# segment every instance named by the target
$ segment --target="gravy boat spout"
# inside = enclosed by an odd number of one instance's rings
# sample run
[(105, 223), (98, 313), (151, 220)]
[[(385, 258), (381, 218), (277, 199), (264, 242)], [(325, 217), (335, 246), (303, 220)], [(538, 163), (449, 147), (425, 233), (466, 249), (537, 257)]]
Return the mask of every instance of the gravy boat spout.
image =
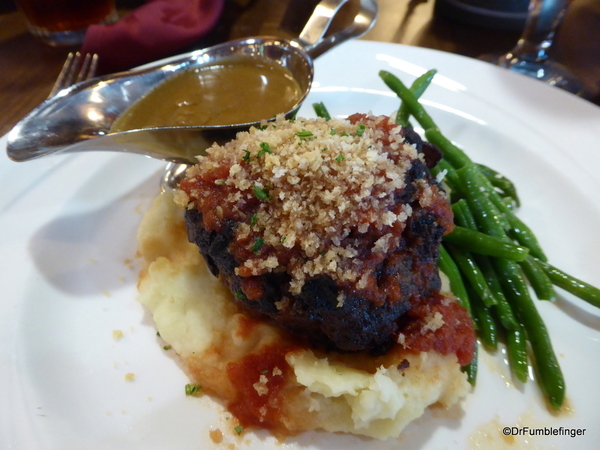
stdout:
[(111, 126), (130, 106), (168, 78), (187, 70), (217, 64), (233, 58), (245, 58), (277, 64), (288, 70), (299, 85), (302, 95), (290, 110), (283, 112), (287, 118), (293, 117), (309, 93), (314, 75), (313, 59), (341, 42), (361, 35), (368, 31), (376, 19), (377, 7), (374, 0), (360, 0), (360, 7), (351, 24), (340, 31), (326, 35), (329, 26), (336, 15), (349, 0), (322, 0), (317, 6), (299, 37), (293, 40), (274, 37), (253, 37), (231, 41), (130, 71), (91, 79), (65, 89), (43, 103), (17, 124), (8, 135), (7, 154), (13, 161), (22, 162), (53, 154), (86, 151), (116, 151), (140, 154), (179, 164), (195, 164), (195, 155), (201, 155), (214, 143), (222, 144), (234, 138), (237, 133), (258, 125), (261, 121), (231, 125), (171, 127), (158, 127), (111, 133)]
[(160, 127), (111, 133), (111, 128), (116, 119), (138, 100), (155, 87), (172, 76), (190, 69), (219, 62), (237, 56), (274, 60), (290, 71), (298, 82), (304, 94), (286, 115), (291, 116), (297, 111), (309, 90), (313, 79), (313, 66), (311, 58), (299, 43), (276, 38), (262, 37), (239, 40), (217, 45), (171, 61), (164, 65), (101, 77), (83, 82), (61, 91), (55, 96), (47, 100), (34, 110), (11, 130), (8, 136), (7, 152), (9, 157), (15, 161), (25, 161), (56, 153), (87, 151), (116, 151), (138, 153), (173, 162), (195, 162), (188, 153), (194, 145), (198, 154), (214, 142), (224, 142), (232, 139), (237, 132), (247, 129), (255, 123), (200, 127)]

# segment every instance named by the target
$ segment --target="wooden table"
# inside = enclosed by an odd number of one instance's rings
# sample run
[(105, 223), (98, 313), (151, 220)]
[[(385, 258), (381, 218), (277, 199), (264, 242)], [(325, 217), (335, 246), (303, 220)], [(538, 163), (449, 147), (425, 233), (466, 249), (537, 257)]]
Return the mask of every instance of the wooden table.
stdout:
[[(74, 48), (54, 48), (43, 45), (29, 34), (18, 12), (0, 13), (0, 136), (5, 134), (26, 114), (45, 99), (60, 70), (66, 56)], [(434, 0), (379, 0), (379, 17), (375, 27), (362, 39), (399, 43), (441, 50), (472, 57), (491, 52), (500, 53), (508, 51), (518, 39), (518, 33), (501, 32), (463, 25), (434, 15)], [(198, 43), (198, 47), (233, 38), (253, 35), (282, 33), (282, 24), (286, 19), (285, 14), (288, 3), (295, 0), (228, 0), (223, 16), (212, 34)], [(135, 6), (136, 0), (129, 0), (125, 6)], [(122, 9), (120, 13), (126, 13), (128, 9)]]

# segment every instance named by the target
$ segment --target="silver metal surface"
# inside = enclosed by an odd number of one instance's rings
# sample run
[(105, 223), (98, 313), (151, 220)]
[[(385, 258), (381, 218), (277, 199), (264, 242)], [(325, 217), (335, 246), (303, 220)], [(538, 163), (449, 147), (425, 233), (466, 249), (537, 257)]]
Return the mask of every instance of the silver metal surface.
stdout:
[(86, 54), (84, 55), (79, 52), (70, 52), (67, 57), (59, 75), (53, 87), (48, 96), (50, 98), (56, 95), (61, 90), (70, 86), (95, 77), (96, 75), (98, 60), (98, 54)]
[(79, 83), (61, 91), (55, 96), (45, 101), (14, 127), (8, 135), (7, 154), (13, 161), (22, 162), (57, 153), (88, 151), (115, 151), (136, 153), (179, 164), (192, 164), (196, 162), (194, 156), (201, 154), (214, 143), (224, 143), (234, 138), (236, 133), (249, 128), (259, 122), (234, 125), (198, 127), (161, 127), (116, 133), (110, 133), (111, 126), (124, 111), (148, 92), (166, 79), (181, 71), (241, 56), (274, 61), (288, 69), (299, 83), (304, 95), (285, 116), (290, 117), (295, 114), (309, 92), (314, 76), (313, 59), (341, 42), (364, 34), (374, 23), (377, 13), (377, 6), (375, 0), (360, 0), (360, 9), (351, 25), (329, 36), (324, 37), (335, 15), (347, 0), (323, 0), (317, 7), (297, 41), (270, 37), (255, 37), (232, 41), (194, 52), (184, 57), (171, 60), (168, 64), (101, 77)]
[(313, 59), (319, 56), (344, 41), (362, 36), (373, 26), (377, 18), (378, 9), (376, 0), (360, 0), (359, 9), (355, 15), (351, 24), (344, 28), (334, 33), (327, 35), (326, 34), (335, 16), (339, 13), (341, 9), (350, 0), (322, 0), (316, 7), (299, 36), (298, 40)]

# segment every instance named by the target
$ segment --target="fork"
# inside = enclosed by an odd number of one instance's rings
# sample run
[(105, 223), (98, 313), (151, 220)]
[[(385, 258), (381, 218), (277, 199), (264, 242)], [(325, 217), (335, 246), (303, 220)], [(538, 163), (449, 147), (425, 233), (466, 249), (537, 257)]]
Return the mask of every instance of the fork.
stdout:
[(54, 96), (59, 91), (72, 85), (94, 77), (97, 70), (98, 60), (98, 54), (87, 54), (83, 55), (79, 52), (74, 53), (70, 52), (67, 57), (59, 75), (48, 97), (49, 98)]

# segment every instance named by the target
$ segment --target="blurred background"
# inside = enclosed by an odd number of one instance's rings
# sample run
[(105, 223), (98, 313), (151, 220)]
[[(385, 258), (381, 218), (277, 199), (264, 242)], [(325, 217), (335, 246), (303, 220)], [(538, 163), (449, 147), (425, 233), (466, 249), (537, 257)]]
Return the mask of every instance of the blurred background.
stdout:
[[(396, 43), (440, 50), (475, 58), (488, 53), (502, 54), (513, 48), (519, 38), (524, 19), (507, 22), (494, 13), (488, 17), (467, 15), (455, 7), (461, 3), (474, 4), (478, 8), (510, 8), (523, 16), (527, 0), (379, 0), (379, 15), (376, 25), (362, 39)], [(27, 28), (12, 0), (0, 0), (0, 101), (4, 111), (11, 112), (0, 116), (0, 135), (6, 134), (15, 123), (44, 99), (52, 85), (68, 52), (78, 49), (43, 45), (27, 32)], [(177, 53), (203, 47), (234, 38), (256, 35), (278, 35), (286, 37), (296, 37), (318, 0), (225, 0), (224, 10), (216, 26), (210, 33), (189, 47), (180, 49)], [(600, 0), (572, 0), (570, 8), (552, 49), (553, 57), (562, 62), (594, 91), (593, 103), (600, 104)], [(146, 2), (142, 0), (116, 0), (119, 15), (123, 16)], [(349, 2), (349, 10), (358, 3), (354, 0)]]

